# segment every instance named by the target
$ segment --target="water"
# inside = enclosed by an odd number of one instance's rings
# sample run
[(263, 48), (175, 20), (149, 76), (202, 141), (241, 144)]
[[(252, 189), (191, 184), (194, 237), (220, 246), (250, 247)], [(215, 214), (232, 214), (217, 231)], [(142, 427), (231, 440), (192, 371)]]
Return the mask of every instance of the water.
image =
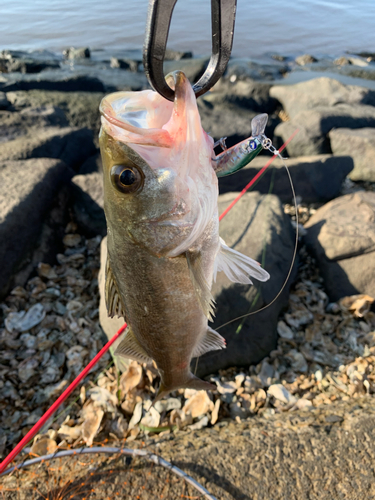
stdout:
[[(241, 57), (252, 57), (269, 53), (292, 55), (307, 52), (318, 56), (325, 54), (338, 55), (347, 50), (355, 52), (363, 50), (375, 52), (375, 0), (264, 0), (260, 1), (238, 0), (233, 55)], [(45, 49), (60, 50), (69, 46), (88, 46), (92, 48), (132, 49), (142, 47), (147, 11), (147, 0), (28, 0), (0, 0), (1, 25), (0, 30), (0, 48), (17, 49)], [(196, 55), (210, 53), (210, 0), (178, 0), (173, 17), (168, 47), (180, 50), (193, 50)]]

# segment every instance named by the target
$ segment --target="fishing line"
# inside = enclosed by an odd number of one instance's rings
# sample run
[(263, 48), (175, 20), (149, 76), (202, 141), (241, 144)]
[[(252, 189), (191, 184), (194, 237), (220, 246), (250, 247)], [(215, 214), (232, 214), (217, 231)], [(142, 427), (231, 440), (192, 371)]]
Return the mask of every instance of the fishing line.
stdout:
[(209, 500), (218, 500), (212, 495), (198, 482), (179, 468), (161, 457), (151, 452), (145, 450), (113, 447), (96, 447), (86, 448), (84, 447), (79, 449), (62, 450), (48, 455), (41, 456), (28, 460), (5, 471), (0, 474), (0, 477), (13, 472), (38, 463), (42, 463), (47, 460), (51, 460), (68, 456), (78, 456), (84, 454), (102, 453), (111, 454), (119, 453), (126, 456), (146, 458), (155, 464), (166, 468), (180, 477), (190, 484), (203, 495), (203, 497)]
[[(216, 331), (238, 320), (261, 312), (270, 307), (279, 298), (281, 294), (284, 290), (291, 275), (295, 261), (298, 247), (298, 239), (299, 235), (298, 224), (299, 219), (298, 216), (298, 208), (295, 191), (293, 183), (289, 169), (284, 160), (281, 156), (280, 157), (288, 175), (289, 180), (291, 188), (296, 217), (296, 232), (294, 249), (291, 264), (285, 280), (280, 290), (271, 302), (263, 307), (256, 311), (250, 312), (235, 318), (223, 324), (216, 328)], [(293, 136), (298, 132), (298, 129)]]

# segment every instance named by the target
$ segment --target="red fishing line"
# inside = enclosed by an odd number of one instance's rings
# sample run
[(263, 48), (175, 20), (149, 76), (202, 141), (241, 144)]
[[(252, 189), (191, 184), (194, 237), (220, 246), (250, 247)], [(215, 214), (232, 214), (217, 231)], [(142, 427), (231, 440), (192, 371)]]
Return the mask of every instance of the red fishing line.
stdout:
[[(18, 455), (29, 441), (34, 438), (37, 433), (73, 391), (82, 380), (105, 353), (126, 328), (127, 324), (125, 323), (112, 338), (99, 352), (76, 378), (60, 396), (55, 402), (32, 428), (18, 444), (13, 450), (0, 464), (0, 473), (2, 473), (10, 462)], [(274, 155), (250, 182), (245, 187), (232, 203), (228, 206), (224, 212), (220, 215), (219, 220), (223, 218), (263, 173), (271, 164), (278, 155)], [(280, 148), (279, 151), (280, 153), (294, 137), (298, 131), (297, 129)]]

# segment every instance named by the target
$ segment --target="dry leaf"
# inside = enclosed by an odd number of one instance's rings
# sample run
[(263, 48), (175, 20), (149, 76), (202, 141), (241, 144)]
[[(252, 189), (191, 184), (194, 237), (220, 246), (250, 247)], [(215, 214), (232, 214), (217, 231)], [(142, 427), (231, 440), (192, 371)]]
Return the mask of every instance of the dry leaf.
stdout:
[(340, 305), (352, 312), (355, 317), (362, 317), (368, 313), (372, 304), (375, 299), (368, 295), (364, 294), (352, 295), (354, 296), (345, 297), (339, 301)]
[(152, 427), (154, 428), (159, 426), (160, 422), (160, 413), (153, 407), (151, 407), (146, 414), (142, 419), (140, 423), (146, 427)]
[(129, 366), (125, 373), (123, 373), (120, 379), (120, 386), (122, 394), (126, 394), (133, 389), (138, 386), (138, 385), (142, 380), (142, 366), (138, 363), (136, 361), (132, 361)]
[(184, 412), (190, 412), (193, 418), (195, 418), (205, 414), (210, 410), (213, 410), (214, 406), (213, 402), (210, 399), (206, 391), (199, 391), (187, 401), (183, 408)]
[(190, 412), (184, 413), (186, 412), (182, 409), (176, 409), (171, 411), (170, 418), (170, 423), (172, 426), (175, 425), (180, 429), (184, 427), (193, 423), (193, 418)]
[(54, 453), (57, 448), (57, 444), (54, 440), (44, 436), (43, 436), (35, 442), (31, 448), (30, 453), (36, 455), (41, 456)]
[(220, 406), (221, 399), (217, 399), (214, 405), (214, 409), (212, 411), (211, 420), (211, 424), (213, 425), (217, 422), (218, 418), (218, 417)]

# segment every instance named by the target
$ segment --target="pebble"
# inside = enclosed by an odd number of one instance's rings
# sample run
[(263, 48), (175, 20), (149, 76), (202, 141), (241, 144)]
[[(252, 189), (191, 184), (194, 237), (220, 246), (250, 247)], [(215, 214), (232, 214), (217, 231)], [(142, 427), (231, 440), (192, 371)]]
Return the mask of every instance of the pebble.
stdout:
[(272, 384), (268, 389), (267, 394), (284, 403), (292, 403), (296, 402), (296, 398), (290, 394), (290, 392), (281, 384)]
[[(54, 428), (47, 429), (40, 439), (49, 438), (59, 446), (64, 443), (89, 443), (97, 439), (97, 433), (102, 429), (100, 436), (114, 435), (129, 440), (141, 439), (144, 434), (138, 424), (148, 427), (174, 427), (198, 431), (208, 425), (226, 425), (224, 417), (239, 421), (251, 415), (265, 415), (269, 418), (281, 411), (305, 410), (340, 399), (375, 393), (375, 317), (370, 308), (373, 298), (366, 296), (347, 297), (336, 303), (329, 303), (315, 264), (302, 245), (298, 278), (291, 292), (288, 309), (280, 318), (277, 327), (280, 345), (258, 365), (239, 370), (232, 368), (222, 371), (212, 379), (218, 390), (209, 393), (189, 389), (177, 391), (150, 407), (160, 382), (155, 367), (132, 362), (119, 378), (114, 366), (108, 368), (109, 356), (103, 358), (81, 387), (80, 398), (69, 410), (69, 419), (64, 423), (66, 412), (62, 414)], [(76, 226), (68, 225), (64, 239), (66, 251), (58, 255), (56, 266), (40, 263), (37, 276), (29, 280), (25, 287), (16, 287), (1, 305), (5, 320), (0, 325), (0, 380), (2, 423), (5, 432), (0, 441), (0, 453), (5, 453), (17, 444), (22, 426), (32, 425), (98, 351), (102, 345), (102, 334), (97, 315), (98, 303), (97, 278), (100, 238), (87, 239), (76, 233)], [(313, 209), (298, 205), (298, 213), (302, 222), (307, 221)], [(295, 214), (294, 207), (284, 206), (292, 219)]]
[(280, 320), (277, 325), (277, 331), (279, 335), (281, 338), (290, 340), (293, 339), (294, 335), (292, 330), (291, 329), (284, 321)]

